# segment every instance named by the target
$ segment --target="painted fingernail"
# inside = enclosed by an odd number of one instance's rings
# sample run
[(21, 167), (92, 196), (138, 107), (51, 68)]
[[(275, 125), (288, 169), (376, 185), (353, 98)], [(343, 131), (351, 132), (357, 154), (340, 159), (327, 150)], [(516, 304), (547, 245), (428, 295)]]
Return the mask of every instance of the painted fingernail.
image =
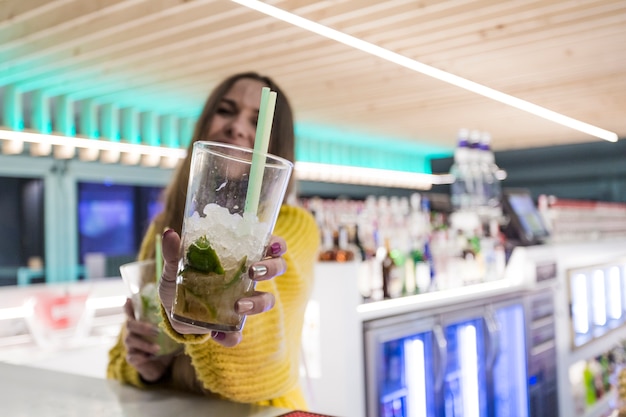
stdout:
[(240, 300), (238, 301), (237, 302), (237, 312), (241, 314), (248, 312), (252, 310), (254, 306), (253, 302), (249, 300)]
[(276, 255), (280, 253), (281, 249), (281, 247), (280, 243), (276, 242), (275, 242), (271, 245), (270, 246), (270, 251), (272, 255)]
[(266, 266), (264, 265), (254, 265), (250, 267), (249, 272), (249, 276), (251, 279), (265, 276), (267, 274), (268, 270)]
[(214, 331), (211, 332), (211, 337), (215, 340), (216, 340), (220, 341), (225, 339), (226, 335), (224, 332)]
[(166, 238), (165, 237), (175, 231), (173, 230), (175, 229), (168, 229), (164, 231), (162, 235), (162, 238)]

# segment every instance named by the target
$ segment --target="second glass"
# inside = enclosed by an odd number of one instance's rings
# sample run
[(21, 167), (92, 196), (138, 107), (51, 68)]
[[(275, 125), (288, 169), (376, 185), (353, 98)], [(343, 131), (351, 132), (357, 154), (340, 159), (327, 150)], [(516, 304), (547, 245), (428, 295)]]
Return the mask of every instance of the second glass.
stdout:
[(181, 258), (176, 285), (176, 293), (172, 313), (174, 320), (204, 328), (222, 331), (240, 331), (243, 327), (246, 316), (237, 313), (235, 307), (239, 299), (254, 292), (255, 282), (248, 277), (248, 268), (263, 257), (283, 201), (293, 166), (290, 161), (268, 154), (256, 154), (254, 150), (221, 143), (199, 141), (194, 143), (181, 238)]
[(168, 355), (180, 351), (183, 347), (168, 336), (163, 329), (159, 327), (161, 320), (161, 306), (160, 299), (158, 295), (158, 286), (156, 274), (156, 263), (154, 259), (132, 262), (120, 266), (120, 273), (130, 293), (133, 304), (134, 314), (136, 320), (148, 322), (158, 327), (158, 335), (153, 338), (145, 338), (149, 341), (158, 344), (160, 349), (157, 355)]

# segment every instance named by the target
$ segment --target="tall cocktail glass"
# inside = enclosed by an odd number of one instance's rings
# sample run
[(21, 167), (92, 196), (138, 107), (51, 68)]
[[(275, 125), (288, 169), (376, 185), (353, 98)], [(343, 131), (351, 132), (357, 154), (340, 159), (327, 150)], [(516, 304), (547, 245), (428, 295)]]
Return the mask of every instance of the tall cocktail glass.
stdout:
[[(163, 320), (160, 311), (160, 299), (158, 295), (156, 271), (156, 264), (155, 260), (145, 260), (124, 264), (120, 266), (120, 273), (130, 293), (136, 320), (148, 322), (157, 326)], [(159, 345), (160, 349), (157, 355), (167, 355), (179, 351), (183, 346), (172, 339), (159, 327), (158, 335), (153, 338), (145, 338), (148, 340)]]
[[(268, 154), (260, 154), (254, 150), (221, 143), (199, 141), (194, 144), (192, 156), (181, 239), (181, 258), (176, 284), (176, 291), (172, 314), (174, 320), (204, 328), (221, 331), (239, 331), (244, 327), (245, 316), (237, 313), (235, 307), (240, 298), (252, 294), (256, 283), (248, 277), (248, 268), (263, 257), (283, 201), (293, 166), (290, 161)], [(252, 161), (256, 152), (255, 160), (261, 161), (251, 173)], [(252, 207), (246, 207), (246, 199), (257, 201)], [(248, 184), (258, 184), (256, 189)]]

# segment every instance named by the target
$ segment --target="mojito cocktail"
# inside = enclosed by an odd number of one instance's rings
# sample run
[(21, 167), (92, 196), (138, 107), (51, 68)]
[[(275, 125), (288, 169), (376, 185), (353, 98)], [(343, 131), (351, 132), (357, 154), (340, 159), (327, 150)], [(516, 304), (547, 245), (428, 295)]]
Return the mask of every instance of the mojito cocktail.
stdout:
[(203, 328), (222, 331), (241, 331), (246, 317), (237, 313), (235, 307), (238, 300), (254, 292), (255, 282), (248, 277), (248, 271), (251, 265), (262, 258), (282, 202), (292, 167), (290, 162), (265, 154), (263, 158), (265, 162), (260, 191), (258, 210), (251, 212), (244, 210), (253, 150), (230, 145), (208, 142), (198, 142), (194, 145), (181, 240), (181, 257), (176, 284), (176, 291), (172, 314), (173, 319)]
[(136, 320), (148, 322), (159, 328), (158, 335), (148, 341), (158, 344), (160, 349), (157, 355), (167, 355), (182, 349), (182, 346), (169, 337), (159, 325), (162, 320), (160, 299), (158, 295), (156, 271), (156, 265), (154, 260), (145, 260), (125, 264), (120, 267), (120, 273), (130, 293)]
[(178, 320), (203, 327), (207, 326), (224, 331), (240, 330), (243, 325), (244, 317), (235, 312), (234, 307), (238, 299), (254, 292), (254, 282), (248, 276), (248, 270), (251, 264), (260, 260), (264, 247), (269, 225), (265, 223), (260, 223), (250, 215), (230, 214), (228, 210), (216, 204), (208, 204), (203, 211), (204, 216), (200, 217), (197, 213), (187, 220), (183, 245), (184, 253), (179, 270), (173, 317)]

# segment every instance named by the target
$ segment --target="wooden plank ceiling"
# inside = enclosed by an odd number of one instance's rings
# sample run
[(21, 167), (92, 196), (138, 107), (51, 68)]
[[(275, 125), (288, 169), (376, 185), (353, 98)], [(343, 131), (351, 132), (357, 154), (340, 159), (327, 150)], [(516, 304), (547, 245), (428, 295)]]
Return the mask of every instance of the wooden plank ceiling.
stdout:
[[(381, 137), (404, 138), (436, 146), (453, 147), (457, 130), (462, 126), (490, 131), (499, 150), (600, 140), (409, 70), (225, 0), (0, 0), (0, 86), (13, 85), (26, 92), (40, 89), (51, 95), (67, 94), (76, 100), (93, 98), (100, 102), (186, 116), (197, 114), (209, 89), (224, 76), (237, 71), (255, 70), (274, 77), (288, 93), (296, 111), (297, 122), (335, 127), (341, 131), (362, 132)], [(267, 0), (278, 7), (443, 70), (502, 91), (626, 137), (626, 1), (622, 0), (438, 0)]]

